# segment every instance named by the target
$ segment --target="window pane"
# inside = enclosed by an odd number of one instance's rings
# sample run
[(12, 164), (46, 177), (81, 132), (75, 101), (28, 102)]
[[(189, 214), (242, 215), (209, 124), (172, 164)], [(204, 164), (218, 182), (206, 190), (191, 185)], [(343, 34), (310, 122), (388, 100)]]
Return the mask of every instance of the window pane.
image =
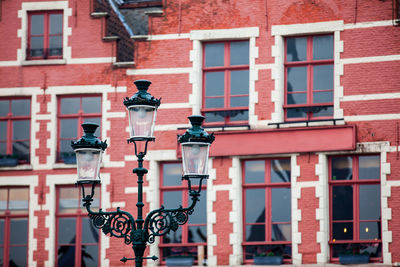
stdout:
[(291, 166), (290, 159), (281, 159), (277, 160), (271, 160), (271, 182), (273, 183), (290, 182), (290, 174)]
[(81, 260), (82, 264), (81, 266), (88, 267), (97, 267), (98, 265), (98, 245), (83, 245), (82, 248)]
[(60, 134), (61, 138), (75, 138), (77, 137), (77, 133), (78, 119), (61, 119), (60, 122), (61, 127), (61, 131)]
[(230, 45), (230, 65), (248, 65), (249, 63), (249, 43), (248, 41), (245, 41), (241, 42), (231, 42)]
[(27, 247), (25, 246), (19, 246), (17, 247), (10, 247), (9, 257), (9, 266), (27, 266)]
[(249, 103), (249, 97), (247, 96), (242, 96), (240, 97), (231, 97), (230, 100), (230, 106), (233, 107), (248, 107)]
[(242, 70), (238, 71), (231, 71), (230, 73), (231, 95), (248, 95), (249, 93), (249, 71), (247, 70)]
[(332, 230), (333, 235), (333, 239), (338, 240), (353, 240), (353, 223), (351, 222), (346, 222), (344, 223), (333, 223)]
[(291, 239), (291, 224), (272, 224), (271, 235), (271, 237), (272, 241), (290, 241)]
[(261, 225), (247, 225), (246, 228), (246, 241), (250, 242), (251, 241), (265, 241), (265, 225), (263, 224)]
[(59, 225), (58, 226), (58, 243), (61, 244), (75, 244), (76, 240), (76, 219), (74, 218), (59, 218), (58, 221)]
[(182, 176), (182, 167), (181, 163), (173, 163), (169, 164), (163, 164), (163, 170), (162, 168), (163, 174), (162, 172), (163, 178), (163, 186), (178, 186), (182, 184), (181, 178)]
[(59, 188), (59, 201), (58, 212), (61, 213), (75, 213), (76, 211), (79, 207), (79, 203), (80, 197), (79, 192), (77, 188), (69, 188), (65, 187), (67, 188)]
[(366, 156), (359, 156), (359, 179), (380, 179), (380, 159), (379, 155), (370, 155)]
[[(205, 107), (208, 108), (223, 108), (224, 106), (224, 97), (219, 97), (215, 98), (206, 98), (205, 101)], [(205, 121), (209, 122), (208, 120)]]
[(287, 91), (290, 92), (302, 92), (307, 91), (307, 67), (288, 67), (287, 70)]
[(50, 14), (50, 34), (61, 34), (62, 32), (62, 23), (63, 15), (61, 14)]
[(31, 37), (30, 44), (30, 54), (28, 54), (32, 57), (39, 57), (44, 56), (44, 50), (43, 37)]
[(62, 98), (60, 102), (61, 108), (61, 114), (76, 114), (79, 112), (80, 106), (80, 98)]
[(66, 158), (75, 157), (75, 154), (71, 154), (74, 153), (74, 152), (71, 146), (71, 140), (61, 140), (60, 143), (60, 150), (61, 158), (68, 157)]
[(50, 36), (49, 39), (49, 56), (53, 56), (62, 55), (62, 37), (60, 36)]
[(353, 218), (353, 186), (333, 186), (332, 189), (332, 204), (333, 220), (352, 220)]
[(31, 34), (36, 35), (42, 35), (44, 32), (44, 15), (31, 15)]
[(381, 239), (381, 233), (380, 235), (381, 229), (381, 222), (379, 221), (375, 222), (360, 222), (360, 239), (363, 240), (368, 240)]
[(224, 64), (224, 43), (208, 43), (210, 44), (205, 44), (205, 65), (206, 67), (219, 66), (223, 66)]
[(29, 161), (30, 151), (30, 145), (29, 141), (25, 141), (25, 142), (22, 141), (12, 142), (12, 154), (15, 156), (20, 160), (22, 160)]
[(84, 113), (101, 113), (101, 97), (86, 97), (82, 98), (82, 108)]
[(313, 117), (332, 117), (333, 115), (333, 107), (331, 106), (327, 106), (329, 107), (320, 107), (320, 108), (313, 112)]
[(92, 118), (86, 118), (84, 119), (84, 123), (88, 122), (92, 122), (98, 124), (100, 127), (97, 128), (94, 134), (95, 136), (100, 137), (101, 135), (101, 118), (97, 117), (98, 118), (94, 118), (90, 117)]
[(375, 184), (373, 185), (360, 185), (359, 190), (360, 220), (380, 220), (381, 215), (380, 190), (380, 186), (379, 184)]
[[(265, 222), (265, 189), (246, 189), (245, 192), (246, 199), (245, 200), (245, 219), (246, 223), (256, 223)], [(254, 204), (257, 203), (257, 205)]]
[(224, 94), (224, 72), (207, 72), (206, 75), (206, 85), (205, 83), (206, 89), (206, 96), (223, 96)]
[(29, 190), (28, 188), (10, 188), (9, 191), (9, 210), (14, 211), (16, 211), (11, 213), (20, 212), (28, 212)]
[(12, 100), (11, 103), (11, 109), (13, 116), (29, 116), (30, 114), (30, 100), (28, 99), (18, 99), (16, 100)]
[[(290, 222), (291, 220), (291, 189), (289, 188), (272, 188), (271, 191), (271, 218), (272, 222)], [(252, 204), (256, 203), (258, 202), (253, 202)]]
[(7, 121), (0, 121), (0, 140), (2, 141), (6, 141), (7, 139)]
[(333, 73), (334, 69), (333, 65), (318, 65), (313, 67), (313, 90), (326, 90), (333, 89)]
[(94, 227), (90, 219), (88, 218), (82, 218), (82, 243), (97, 243), (99, 239), (99, 230)]
[(4, 213), (4, 212), (7, 208), (8, 195), (7, 191), (9, 191), (5, 188), (0, 188), (0, 213)]
[(336, 244), (332, 246), (333, 250), (332, 257), (339, 257), (339, 255), (345, 254), (349, 252), (350, 251), (354, 251), (359, 253), (362, 254), (366, 252), (371, 256), (369, 257), (382, 257), (382, 247), (381, 243), (362, 243), (362, 245), (359, 243), (347, 243), (343, 244)]
[(59, 246), (58, 249), (58, 267), (68, 267), (75, 266), (75, 246)]
[(224, 122), (224, 118), (223, 114), (216, 112), (205, 112), (204, 117), (205, 115), (205, 121), (209, 123), (212, 122)]
[(165, 207), (166, 208), (176, 208), (178, 205), (178, 203), (182, 203), (182, 195), (181, 191), (165, 191), (167, 192), (163, 192), (163, 204)]
[(172, 231), (170, 231), (167, 235), (163, 237), (163, 243), (181, 243), (182, 241), (182, 227), (179, 227), (176, 232)]
[(288, 93), (287, 96), (287, 104), (307, 104), (307, 93)]
[(274, 252), (275, 255), (280, 255), (284, 257), (286, 259), (290, 259), (292, 254), (291, 247), (291, 245), (280, 244), (278, 245), (257, 245), (245, 246), (245, 259), (253, 259), (254, 256), (257, 256), (261, 254), (267, 254), (270, 252)]
[(287, 38), (287, 60), (288, 62), (299, 61), (303, 61), (307, 59), (307, 38)]
[(352, 158), (350, 157), (333, 157), (332, 160), (332, 180), (352, 180)]
[(313, 92), (313, 103), (332, 103), (333, 101), (333, 91), (329, 91), (325, 92), (326, 91), (322, 92)]
[(0, 100), (0, 117), (4, 117), (8, 115), (9, 111), (9, 100)]
[(0, 155), (6, 155), (7, 153), (7, 146), (6, 142), (0, 142)]
[(263, 161), (245, 161), (245, 182), (246, 184), (257, 183), (264, 183), (265, 179), (265, 162)]
[(297, 108), (289, 108), (291, 109), (287, 109), (287, 117), (288, 119), (295, 118), (305, 118), (307, 117), (307, 113), (302, 110), (303, 109)]
[(28, 120), (14, 120), (13, 123), (13, 140), (24, 140), (29, 139), (30, 135), (30, 121)]
[(229, 117), (231, 122), (242, 121), (247, 121), (248, 119), (248, 111), (246, 110), (242, 110), (240, 111), (230, 111)]
[(9, 243), (12, 245), (27, 244), (28, 236), (28, 219), (23, 218), (20, 218), (16, 219), (11, 219), (10, 222), (10, 239)]
[(334, 52), (333, 43), (333, 37), (334, 36), (331, 35), (327, 36), (314, 36), (313, 39), (313, 58), (314, 60), (327, 59), (333, 59), (333, 50)]
[(4, 241), (4, 219), (0, 219), (0, 245), (3, 245)]
[[(206, 192), (204, 189), (204, 194), (203, 192), (200, 196), (200, 200), (196, 205), (193, 213), (189, 218), (189, 224), (206, 224), (207, 222), (207, 216), (206, 197)], [(189, 198), (189, 203), (191, 203), (191, 201)]]
[(191, 243), (203, 243), (207, 242), (207, 231), (206, 226), (189, 226), (188, 229), (188, 242)]

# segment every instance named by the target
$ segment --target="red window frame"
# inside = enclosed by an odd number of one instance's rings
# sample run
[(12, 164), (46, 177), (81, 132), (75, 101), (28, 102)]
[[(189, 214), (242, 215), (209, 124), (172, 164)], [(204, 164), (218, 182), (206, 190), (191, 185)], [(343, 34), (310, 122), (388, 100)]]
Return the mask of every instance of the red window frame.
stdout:
[[(3, 233), (0, 233), (3, 237), (3, 243), (0, 243), (0, 252), (2, 249), (2, 254), (1, 256), (3, 260), (4, 267), (8, 267), (10, 259), (10, 248), (17, 247), (26, 247), (26, 262), (28, 267), (29, 249), (28, 245), (29, 243), (29, 187), (0, 187), (0, 192), (3, 196), (0, 196), (1, 200), (6, 202), (6, 210), (0, 211), (0, 221), (3, 221)], [(11, 221), (14, 219), (27, 219), (27, 228), (26, 233), (27, 231), (26, 243), (22, 244), (10, 244), (11, 226)], [(14, 189), (23, 189), (27, 190), (26, 196), (28, 199), (28, 209), (25, 211), (16, 212), (9, 208), (10, 200), (10, 190)], [(5, 190), (8, 192), (1, 192)]]
[[(56, 225), (55, 248), (55, 253), (56, 257), (54, 265), (57, 267), (58, 265), (58, 248), (60, 245), (64, 246), (68, 246), (69, 244), (59, 244), (59, 218), (72, 218), (76, 219), (75, 226), (75, 243), (70, 245), (75, 247), (75, 262), (74, 266), (78, 267), (82, 266), (81, 263), (82, 251), (82, 247), (90, 245), (98, 245), (98, 251), (97, 253), (98, 257), (97, 262), (99, 266), (101, 262), (101, 254), (100, 256), (101, 248), (101, 233), (97, 228), (99, 239), (97, 243), (83, 243), (82, 238), (82, 220), (87, 219), (92, 223), (85, 208), (83, 207), (82, 202), (82, 188), (69, 185), (65, 185), (61, 186), (56, 186)], [(72, 208), (75, 211), (65, 212), (60, 212), (60, 189), (67, 188), (76, 189), (76, 199), (78, 202), (80, 207)], [(100, 201), (100, 188), (98, 185), (95, 189), (96, 191), (95, 195)], [(90, 186), (85, 187), (85, 192), (91, 190)], [(92, 207), (92, 210), (96, 210), (97, 207)]]
[[(272, 241), (272, 233), (271, 226), (274, 224), (291, 224), (291, 220), (287, 222), (272, 222), (272, 205), (271, 207), (272, 199), (271, 197), (273, 188), (287, 188), (291, 189), (291, 181), (287, 182), (271, 182), (271, 160), (290, 160), (290, 158), (271, 158), (269, 159), (251, 159), (242, 161), (242, 189), (243, 201), (242, 205), (243, 215), (242, 217), (243, 221), (243, 244), (242, 242), (243, 250), (243, 262), (246, 264), (253, 264), (253, 259), (247, 257), (246, 247), (255, 246), (269, 246), (278, 245), (291, 246), (292, 240), (284, 241)], [(246, 189), (265, 189), (265, 204), (264, 202), (265, 215), (264, 222), (246, 223)], [(264, 183), (246, 183), (246, 162), (254, 162), (257, 161), (264, 161), (265, 172), (264, 177)], [(251, 225), (263, 225), (265, 230), (265, 241), (246, 241), (246, 227)], [(283, 259), (283, 263), (292, 263), (291, 254), (290, 259), (287, 254)], [(258, 254), (267, 254), (273, 251), (259, 251), (256, 247), (257, 253), (251, 255), (256, 256)], [(261, 203), (256, 203), (256, 205), (261, 205)]]
[[(163, 252), (164, 249), (173, 248), (182, 248), (191, 254), (198, 255), (198, 247), (201, 246), (204, 248), (204, 256), (206, 259), (207, 248), (206, 250), (207, 244), (206, 242), (189, 243), (188, 239), (189, 235), (189, 230), (188, 230), (190, 226), (206, 226), (207, 222), (200, 224), (199, 223), (195, 224), (190, 222), (190, 215), (187, 223), (179, 226), (182, 235), (180, 243), (163, 243), (164, 239), (165, 238), (161, 238), (161, 242), (159, 243), (160, 253), (162, 261), (162, 264), (166, 264), (165, 259), (166, 257)], [(178, 205), (182, 205), (182, 207), (188, 207), (191, 203), (187, 182), (182, 181), (180, 185), (172, 185), (164, 186), (164, 177), (163, 166), (169, 164), (181, 164), (177, 162), (165, 162), (161, 164), (160, 173), (160, 205), (163, 205), (164, 201), (164, 193), (174, 191), (180, 191), (182, 198), (182, 203), (176, 203), (176, 206), (172, 207), (166, 206), (166, 208), (178, 208)], [(201, 195), (206, 196), (206, 185), (204, 182), (201, 187)], [(192, 183), (192, 189), (197, 190), (199, 189), (199, 186)], [(181, 180), (181, 176), (177, 176), (176, 178), (178, 182)], [(195, 259), (195, 263), (197, 263), (197, 259)], [(173, 231), (170, 233), (173, 234)], [(195, 210), (196, 213), (196, 207)]]
[[(85, 119), (94, 118), (101, 120), (102, 114), (101, 108), (102, 108), (102, 95), (95, 95), (89, 94), (91, 95), (76, 95), (60, 96), (58, 99), (58, 108), (57, 115), (58, 113), (57, 122), (58, 133), (57, 136), (57, 162), (66, 162), (66, 159), (63, 159), (61, 152), (61, 141), (70, 140), (75, 140), (83, 135), (83, 130), (81, 126)], [(75, 137), (67, 138), (61, 138), (61, 119), (77, 119), (77, 133)], [(61, 103), (62, 99), (66, 99), (68, 98), (79, 98), (80, 102), (80, 107), (77, 113), (67, 114), (61, 114)], [(90, 98), (95, 96), (96, 98), (100, 97), (100, 104), (101, 102), (100, 112), (96, 113), (84, 113), (82, 101), (85, 98)], [(71, 152), (73, 157), (75, 156), (71, 147)], [(99, 133), (99, 137), (101, 137), (100, 135)], [(101, 124), (100, 127), (101, 129)]]
[[(329, 158), (329, 197), (330, 201), (329, 208), (329, 212), (330, 236), (329, 240), (330, 248), (330, 258), (331, 262), (339, 262), (339, 257), (333, 257), (333, 245), (344, 244), (350, 245), (367, 244), (375, 244), (378, 246), (382, 246), (382, 239), (367, 240), (359, 238), (360, 228), (360, 222), (376, 222), (381, 225), (382, 221), (380, 220), (360, 220), (360, 208), (359, 191), (361, 185), (380, 185), (380, 179), (359, 179), (359, 158), (363, 156), (372, 156), (367, 154), (368, 155), (353, 155), (333, 156)], [(333, 186), (353, 186), (353, 220), (337, 220), (333, 221)], [(352, 180), (334, 180), (332, 177), (332, 158), (350, 157), (352, 162)], [(333, 236), (333, 222), (338, 223), (345, 222), (352, 222), (353, 232), (353, 240), (336, 240)], [(382, 257), (371, 257), (369, 262), (382, 262)], [(382, 226), (380, 232), (380, 236), (382, 236)], [(376, 157), (380, 155), (372, 155)], [(381, 254), (382, 256), (382, 249)]]
[[(28, 32), (26, 56), (28, 60), (43, 59), (59, 59), (63, 58), (63, 47), (61, 47), (61, 52), (57, 55), (50, 55), (49, 51), (50, 49), (49, 45), (49, 41), (50, 37), (54, 37), (61, 36), (63, 39), (63, 23), (61, 26), (61, 33), (53, 34), (50, 33), (50, 15), (59, 14), (63, 15), (63, 11), (57, 10), (53, 10), (49, 11), (36, 11), (28, 12)], [(43, 37), (43, 56), (31, 56), (31, 37)], [(44, 17), (43, 34), (32, 34), (31, 29), (32, 31), (32, 15), (43, 15)], [(61, 42), (63, 45), (63, 40)]]
[[(229, 41), (207, 42), (203, 44), (203, 53), (202, 68), (203, 77), (202, 100), (202, 107), (201, 111), (204, 117), (208, 113), (214, 113), (224, 114), (224, 121), (212, 122), (206, 120), (206, 125), (242, 125), (249, 120), (233, 121), (230, 118), (233, 114), (238, 113), (248, 113), (249, 108), (247, 103), (247, 106), (239, 107), (231, 107), (230, 102), (231, 96), (242, 97), (249, 97), (249, 93), (246, 94), (234, 95), (231, 94), (231, 89), (230, 76), (232, 71), (236, 71), (245, 70), (249, 71), (249, 64), (237, 65), (230, 65), (230, 44), (236, 42), (240, 42), (247, 41), (249, 40), (237, 40), (233, 41)], [(219, 97), (206, 96), (206, 73), (215, 72), (224, 72), (224, 108), (206, 108), (206, 98), (217, 98)], [(216, 66), (208, 67), (204, 64), (206, 64), (206, 44), (212, 44), (216, 43), (224, 43), (224, 66)]]
[[(30, 150), (30, 134), (28, 139), (13, 139), (13, 122), (16, 121), (29, 120), (29, 128), (25, 130), (30, 133), (31, 121), (31, 99), (24, 97), (18, 97), (14, 98), (0, 98), (1, 101), (8, 101), (9, 110), (7, 116), (0, 116), (0, 122), (7, 122), (6, 133), (6, 140), (0, 140), (0, 143), (6, 143), (6, 155), (13, 155), (13, 143), (17, 141), (22, 142), (29, 142), (29, 152)], [(12, 102), (16, 100), (29, 100), (29, 115), (23, 115), (19, 116), (12, 113)], [(19, 164), (25, 164), (30, 162), (30, 160), (18, 159)], [(2, 131), (5, 129), (1, 129)]]
[[(285, 38), (285, 54), (284, 58), (285, 76), (285, 81), (284, 85), (285, 89), (284, 109), (285, 121), (302, 121), (319, 120), (330, 119), (334, 116), (322, 116), (314, 117), (312, 113), (316, 110), (328, 108), (332, 108), (333, 113), (333, 101), (324, 103), (313, 103), (313, 92), (315, 92), (313, 88), (313, 70), (314, 66), (329, 65), (334, 65), (334, 53), (332, 59), (327, 59), (317, 60), (313, 59), (313, 37), (318, 36), (334, 36), (331, 34), (327, 35), (319, 35), (303, 36), (289, 37)], [(294, 92), (288, 92), (287, 83), (288, 76), (288, 68), (293, 67), (300, 67), (302, 66), (307, 67), (307, 104), (288, 104), (288, 94), (304, 93), (306, 91)], [(307, 38), (307, 59), (304, 61), (287, 61), (287, 40), (292, 38)], [(292, 118), (288, 118), (288, 109), (297, 109), (306, 113), (306, 117)], [(322, 90), (317, 90), (317, 92), (334, 92), (333, 86), (332, 89)]]

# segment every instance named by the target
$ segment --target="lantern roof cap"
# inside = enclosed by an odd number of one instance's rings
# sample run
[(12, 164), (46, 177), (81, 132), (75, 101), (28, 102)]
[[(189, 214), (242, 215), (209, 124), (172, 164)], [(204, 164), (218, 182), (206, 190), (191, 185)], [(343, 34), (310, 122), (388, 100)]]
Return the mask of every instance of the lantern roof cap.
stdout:
[(147, 91), (151, 83), (150, 81), (146, 80), (135, 80), (134, 83), (139, 91), (134, 94), (130, 98), (126, 97), (123, 102), (126, 107), (128, 108), (129, 106), (136, 105), (146, 105), (153, 106), (157, 108), (160, 104), (161, 102), (161, 98), (157, 99), (149, 93)]
[(201, 126), (205, 118), (204, 116), (198, 115), (193, 115), (188, 117), (192, 126), (191, 128), (187, 129), (187, 131), (182, 135), (178, 135), (178, 140), (180, 143), (193, 142), (198, 142), (207, 143), (211, 144), (215, 139), (215, 137), (213, 133), (210, 134), (205, 131)]
[(107, 144), (106, 141), (102, 141), (94, 135), (94, 134), (96, 130), (99, 126), (98, 124), (91, 122), (86, 122), (81, 125), (84, 131), (84, 134), (79, 140), (75, 141), (71, 141), (71, 146), (74, 150), (84, 148), (102, 149), (103, 151), (107, 148)]

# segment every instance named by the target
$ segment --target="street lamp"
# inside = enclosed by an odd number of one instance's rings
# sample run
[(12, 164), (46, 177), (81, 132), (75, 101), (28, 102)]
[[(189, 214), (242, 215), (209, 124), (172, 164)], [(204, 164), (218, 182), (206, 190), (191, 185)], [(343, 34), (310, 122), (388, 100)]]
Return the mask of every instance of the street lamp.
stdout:
[[(98, 125), (94, 123), (87, 122), (82, 124), (84, 135), (78, 140), (70, 144), (76, 153), (78, 178), (77, 183), (82, 186), (83, 201), (93, 225), (105, 234), (119, 238), (123, 238), (126, 245), (131, 244), (136, 258), (129, 258), (123, 257), (120, 261), (135, 260), (135, 267), (142, 267), (144, 259), (158, 260), (157, 256), (143, 257), (147, 243), (153, 243), (156, 236), (163, 236), (178, 229), (179, 225), (183, 225), (188, 221), (189, 215), (193, 213), (195, 205), (199, 200), (202, 181), (208, 178), (207, 166), (209, 146), (215, 139), (214, 134), (209, 134), (201, 127), (204, 117), (192, 115), (188, 117), (193, 126), (182, 135), (178, 135), (178, 140), (182, 148), (183, 173), (182, 180), (188, 181), (189, 196), (193, 199), (191, 205), (186, 208), (167, 209), (163, 206), (150, 212), (143, 219), (143, 176), (149, 171), (143, 167), (143, 161), (147, 151), (147, 145), (149, 141), (156, 141), (153, 135), (157, 109), (160, 104), (160, 99), (156, 99), (147, 92), (151, 82), (144, 80), (139, 80), (134, 82), (139, 91), (130, 98), (125, 98), (124, 103), (128, 111), (130, 132), (128, 143), (134, 143), (138, 167), (132, 170), (137, 176), (138, 189), (137, 216), (136, 221), (131, 214), (118, 208), (114, 211), (105, 212), (100, 209), (94, 212), (90, 207), (93, 200), (95, 185), (101, 183), (99, 172), (102, 155), (108, 145), (96, 137), (94, 133)], [(198, 191), (194, 190), (191, 185), (192, 179), (199, 182)], [(84, 187), (91, 184), (91, 192), (86, 195)]]

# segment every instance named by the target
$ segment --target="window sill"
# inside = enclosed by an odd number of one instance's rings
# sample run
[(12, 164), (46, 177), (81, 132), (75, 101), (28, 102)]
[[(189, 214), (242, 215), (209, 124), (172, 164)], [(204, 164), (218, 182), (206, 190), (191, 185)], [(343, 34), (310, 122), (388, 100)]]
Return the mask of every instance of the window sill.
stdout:
[(64, 65), (66, 64), (66, 60), (64, 59), (44, 59), (40, 60), (24, 60), (22, 63), (23, 66), (29, 66), (46, 65)]
[(267, 125), (276, 126), (277, 129), (281, 128), (300, 127), (324, 126), (344, 125), (345, 123), (343, 118), (341, 119), (325, 119), (317, 120), (297, 121), (288, 121), (276, 123), (270, 123)]
[(10, 171), (11, 169), (11, 171), (28, 170), (33, 170), (33, 166), (29, 164), (20, 164), (22, 165), (12, 166), (4, 166), (0, 167), (0, 171)]
[(246, 124), (236, 125), (209, 125), (205, 124), (205, 125), (201, 126), (208, 131), (224, 131), (229, 130), (233, 131), (246, 130), (250, 130), (250, 125)]

